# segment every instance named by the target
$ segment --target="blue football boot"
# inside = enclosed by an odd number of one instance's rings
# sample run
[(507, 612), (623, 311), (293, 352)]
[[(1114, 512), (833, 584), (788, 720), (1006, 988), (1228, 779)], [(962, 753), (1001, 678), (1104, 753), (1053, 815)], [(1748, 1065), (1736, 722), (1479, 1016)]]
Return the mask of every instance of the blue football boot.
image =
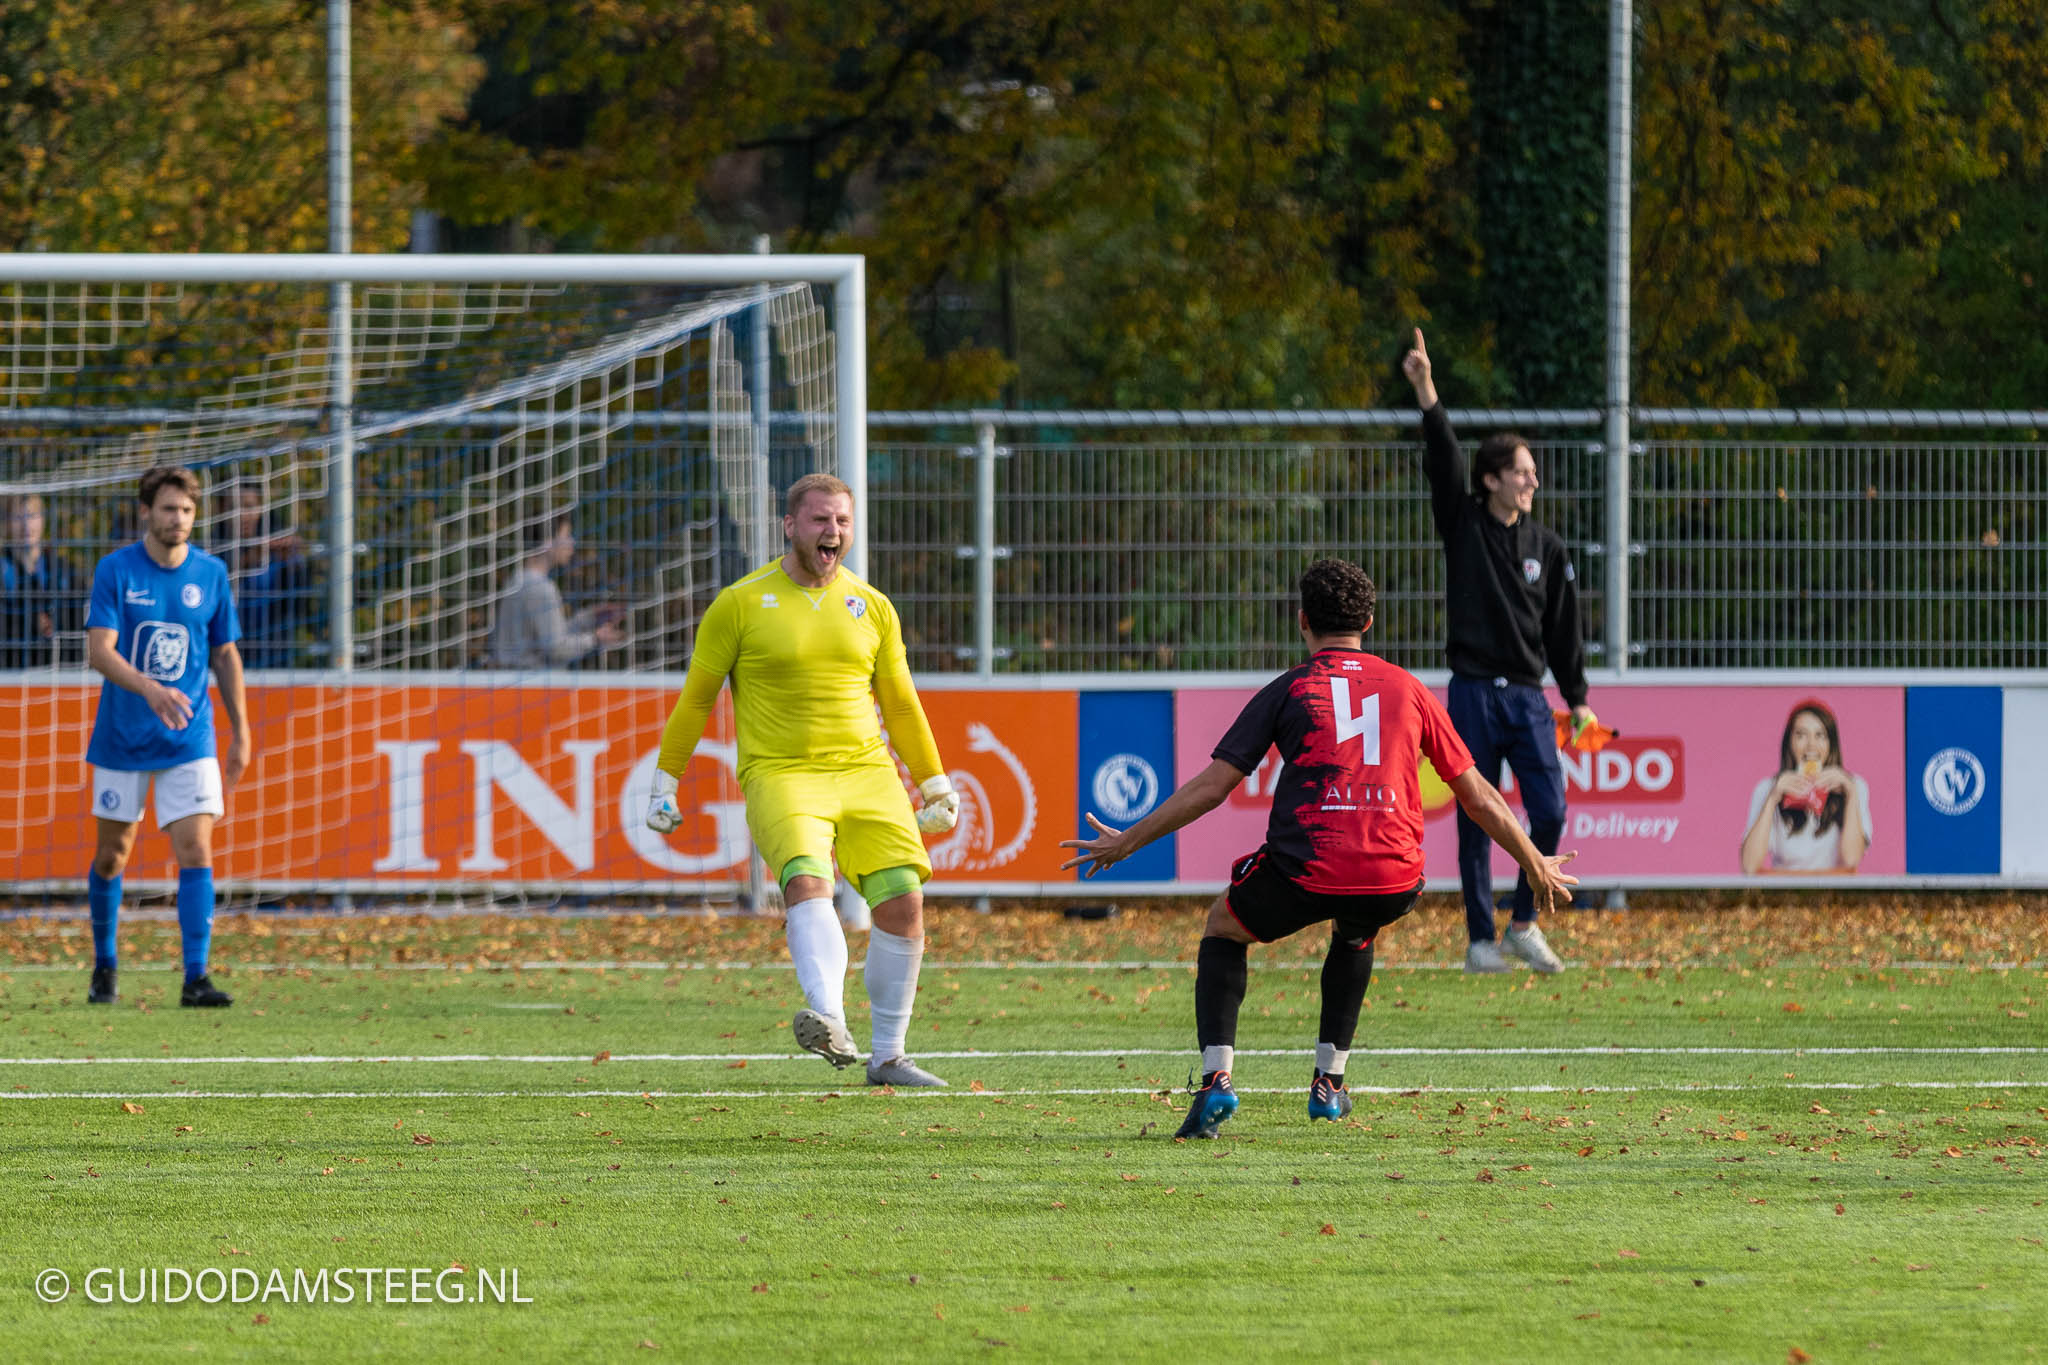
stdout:
[(1324, 1119), (1338, 1121), (1348, 1117), (1353, 1111), (1352, 1098), (1341, 1080), (1317, 1072), (1313, 1079), (1308, 1100), (1308, 1115), (1310, 1120)]
[(1227, 1071), (1220, 1071), (1213, 1074), (1194, 1094), (1194, 1099), (1187, 1116), (1175, 1135), (1180, 1138), (1214, 1139), (1218, 1126), (1233, 1115), (1239, 1104)]

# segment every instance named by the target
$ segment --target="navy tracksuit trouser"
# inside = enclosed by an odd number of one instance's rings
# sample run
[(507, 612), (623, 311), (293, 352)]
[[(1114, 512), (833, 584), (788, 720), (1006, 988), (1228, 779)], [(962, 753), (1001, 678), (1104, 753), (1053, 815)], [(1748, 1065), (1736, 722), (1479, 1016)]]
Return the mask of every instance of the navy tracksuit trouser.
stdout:
[[(1495, 679), (1452, 677), (1447, 712), (1482, 776), (1497, 785), (1503, 759), (1511, 770), (1529, 822), (1528, 834), (1541, 854), (1555, 854), (1567, 814), (1552, 709), (1541, 688)], [(1496, 935), (1490, 836), (1460, 808), (1457, 814), (1460, 876), (1470, 941), (1492, 941)], [(1532, 889), (1525, 873), (1519, 875), (1511, 902), (1514, 923), (1533, 923), (1536, 918)]]

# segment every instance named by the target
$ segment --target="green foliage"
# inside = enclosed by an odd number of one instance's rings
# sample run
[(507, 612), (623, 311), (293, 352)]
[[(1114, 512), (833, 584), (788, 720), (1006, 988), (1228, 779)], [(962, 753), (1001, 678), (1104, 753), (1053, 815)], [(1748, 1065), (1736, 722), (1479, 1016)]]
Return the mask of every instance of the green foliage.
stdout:
[(1474, 75), (1471, 176), (1485, 286), (1473, 303), (1495, 332), (1501, 385), (1471, 399), (1535, 406), (1596, 406), (1603, 400), (1606, 243), (1607, 0), (1517, 0), (1477, 5), (1470, 60)]
[[(320, 251), (326, 247), (325, 32), (319, 9), (300, 0), (236, 0), (231, 4), (199, 4), (184, 0), (43, 0), (0, 6), (0, 247), (10, 250), (121, 251)], [(400, 250), (421, 192), (404, 174), (409, 144), (456, 107), (478, 64), (466, 53), (467, 36), (428, 0), (384, 0), (355, 7), (355, 238), (359, 250)]]

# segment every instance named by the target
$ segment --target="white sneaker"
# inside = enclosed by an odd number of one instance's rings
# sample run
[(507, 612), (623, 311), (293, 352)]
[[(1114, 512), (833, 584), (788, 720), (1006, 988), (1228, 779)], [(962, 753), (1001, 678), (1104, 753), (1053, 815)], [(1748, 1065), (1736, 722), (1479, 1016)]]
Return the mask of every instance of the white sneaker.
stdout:
[(1564, 965), (1547, 943), (1540, 929), (1533, 922), (1525, 925), (1511, 924), (1500, 944), (1502, 954), (1519, 958), (1535, 971), (1542, 974), (1555, 974), (1563, 970)]
[(877, 1086), (918, 1087), (947, 1087), (948, 1083), (918, 1066), (906, 1057), (899, 1057), (879, 1062), (872, 1060), (867, 1064), (866, 1075), (868, 1084)]
[(859, 1060), (860, 1055), (844, 1022), (808, 1008), (798, 1010), (792, 1020), (792, 1035), (799, 1047), (822, 1056), (836, 1068), (844, 1068)]
[(1509, 967), (1502, 955), (1500, 948), (1491, 940), (1480, 940), (1470, 944), (1465, 958), (1464, 971), (1468, 974), (1496, 974), (1508, 971)]

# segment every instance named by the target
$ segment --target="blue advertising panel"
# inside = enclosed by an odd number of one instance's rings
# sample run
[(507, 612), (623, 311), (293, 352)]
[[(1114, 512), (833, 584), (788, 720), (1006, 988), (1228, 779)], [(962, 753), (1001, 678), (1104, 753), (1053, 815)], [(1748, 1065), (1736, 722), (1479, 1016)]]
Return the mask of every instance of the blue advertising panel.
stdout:
[(1997, 874), (2001, 871), (2002, 697), (1998, 687), (1912, 687), (1907, 690), (1906, 723), (1907, 870), (1909, 874)]
[[(1112, 828), (1127, 828), (1159, 805), (1174, 790), (1173, 699), (1171, 692), (1083, 692), (1079, 697), (1078, 811), (1092, 811)], [(1094, 881), (1166, 881), (1176, 877), (1176, 836), (1169, 835), (1095, 877)], [(1095, 834), (1078, 813), (1076, 835), (1086, 838)]]

